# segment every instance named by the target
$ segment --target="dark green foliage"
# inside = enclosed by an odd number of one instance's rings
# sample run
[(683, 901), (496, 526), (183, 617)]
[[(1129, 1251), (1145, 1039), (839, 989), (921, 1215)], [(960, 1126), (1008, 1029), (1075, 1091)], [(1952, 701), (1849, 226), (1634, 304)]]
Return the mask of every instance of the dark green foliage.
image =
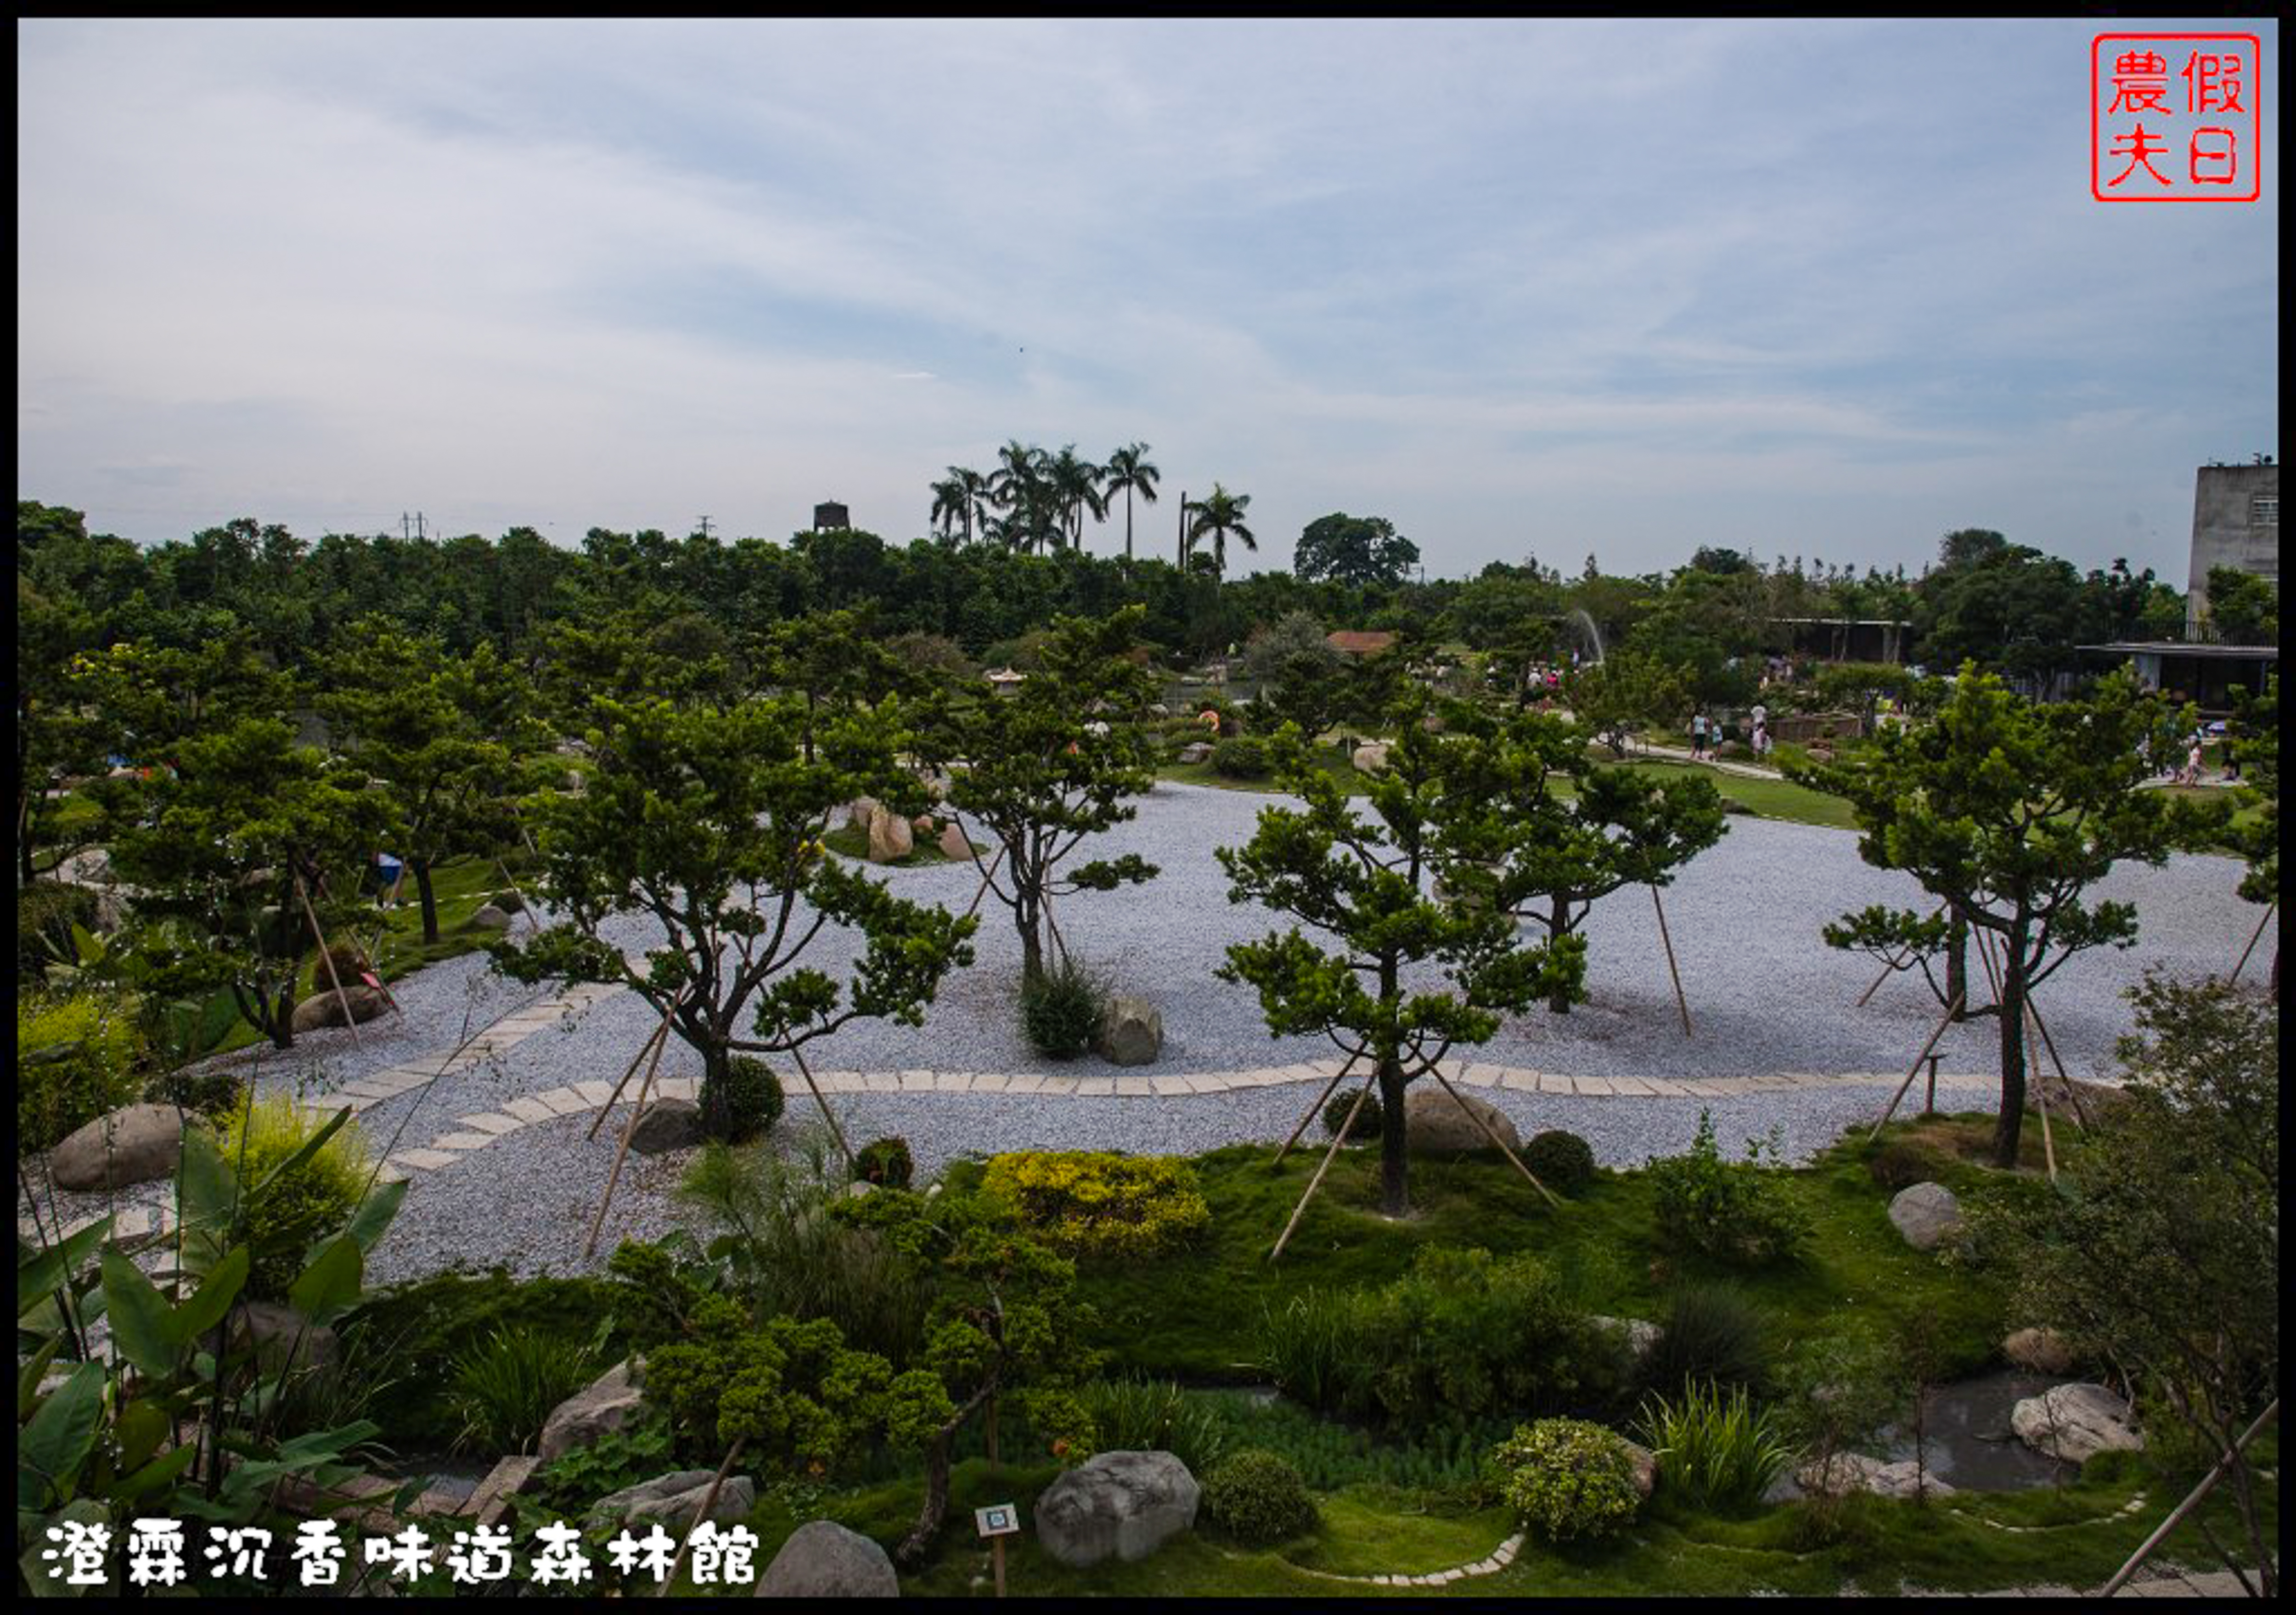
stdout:
[(1800, 1249), (1808, 1232), (1808, 1218), (1791, 1177), (1777, 1166), (1764, 1166), (1760, 1158), (1766, 1147), (1775, 1161), (1777, 1142), (1749, 1140), (1744, 1162), (1725, 1162), (1717, 1148), (1710, 1113), (1702, 1110), (1699, 1130), (1689, 1151), (1653, 1161), (1647, 1171), (1655, 1192), (1654, 1211), (1660, 1240), (1669, 1248), (1687, 1249), (1731, 1265), (1757, 1267), (1792, 1259)]
[(1037, 1052), (1052, 1059), (1070, 1059), (1090, 1049), (1104, 1008), (1104, 989), (1097, 975), (1071, 960), (1063, 960), (1048, 969), (1023, 980), (1019, 999), (1023, 1030)]
[(146, 1083), (143, 1097), (146, 1102), (175, 1105), (213, 1120), (220, 1120), (240, 1108), (244, 1092), (241, 1076), (234, 1072), (213, 1068), (184, 1067), (154, 1076)]
[(1298, 1470), (1278, 1454), (1260, 1448), (1246, 1448), (1224, 1458), (1202, 1479), (1201, 1504), (1205, 1512), (1217, 1526), (1243, 1543), (1259, 1546), (1281, 1542), (1313, 1530), (1317, 1523), (1316, 1508)]
[(908, 1188), (914, 1174), (914, 1160), (906, 1139), (891, 1135), (867, 1142), (855, 1154), (854, 1179), (883, 1187)]
[(647, 1407), (619, 1430), (606, 1431), (595, 1443), (569, 1452), (538, 1469), (515, 1498), (521, 1516), (538, 1525), (552, 1520), (578, 1519), (603, 1497), (659, 1476), (676, 1466), (669, 1420), (657, 1409)]
[(736, 1056), (728, 1060), (726, 1073), (727, 1102), (732, 1116), (732, 1137), (736, 1142), (755, 1139), (768, 1132), (784, 1111), (784, 1094), (779, 1079), (764, 1060), (748, 1056)]
[(1356, 1114), (1348, 1135), (1351, 1142), (1376, 1141), (1383, 1135), (1384, 1114), (1376, 1093), (1363, 1094), (1361, 1089), (1349, 1089), (1336, 1093), (1324, 1105), (1322, 1113), (1322, 1123), (1327, 1135), (1336, 1136), (1360, 1095), (1363, 1106)]
[(86, 1123), (135, 1098), (143, 1042), (133, 1002), (108, 993), (83, 992), (68, 996), (20, 997), (17, 1011), (17, 1120), (20, 1152), (47, 1148)]
[(497, 1327), (487, 1339), (455, 1357), (447, 1397), (449, 1407), (463, 1427), (455, 1446), (462, 1450), (488, 1454), (523, 1454), (537, 1438), (552, 1410), (594, 1380), (608, 1365), (603, 1355), (603, 1329), (587, 1340), (578, 1341), (546, 1330)]
[(1769, 1376), (1769, 1327), (1760, 1310), (1736, 1289), (1727, 1284), (1691, 1282), (1677, 1285), (1665, 1297), (1658, 1339), (1643, 1362), (1642, 1379), (1652, 1389), (1670, 1397), (1685, 1384), (1761, 1387)]
[(1525, 1165), (1549, 1188), (1561, 1194), (1574, 1195), (1594, 1181), (1598, 1167), (1592, 1149), (1584, 1139), (1566, 1131), (1548, 1129), (1532, 1136), (1522, 1148), (1521, 1155)]
[(1172, 1380), (1126, 1375), (1092, 1380), (1080, 1391), (1079, 1399), (1092, 1423), (1096, 1447), (1103, 1451), (1169, 1451), (1196, 1476), (1203, 1477), (1231, 1446), (1221, 1404), (1190, 1393)]
[(1894, 1140), (1880, 1144), (1869, 1158), (1866, 1166), (1875, 1183), (1894, 1192), (1919, 1182), (1938, 1181), (1945, 1164), (1932, 1149), (1908, 1141)]
[(1213, 748), (1210, 760), (1213, 770), (1226, 779), (1259, 779), (1266, 778), (1271, 770), (1272, 763), (1266, 741), (1257, 737), (1239, 737), (1218, 742)]
[(1759, 1504), (1767, 1488), (1793, 1459), (1793, 1449), (1784, 1435), (1780, 1417), (1773, 1409), (1755, 1407), (1742, 1385), (1726, 1393), (1712, 1384), (1693, 1381), (1674, 1397), (1652, 1398), (1644, 1407), (1640, 1437), (1657, 1458), (1662, 1484), (1697, 1509), (1743, 1510)]
[(1381, 1290), (1338, 1295), (1308, 1292), (1269, 1314), (1264, 1334), (1269, 1374), (1282, 1388), (1312, 1405), (1406, 1429), (1603, 1403), (1619, 1389), (1615, 1352), (1588, 1315), (1568, 1301), (1552, 1268), (1533, 1255), (1496, 1259), (1487, 1250), (1422, 1248), (1410, 1273)]
[(45, 879), (19, 889), (17, 972), (20, 981), (38, 977), (52, 963), (74, 958), (71, 927), (93, 928), (97, 916), (97, 894), (91, 887)]

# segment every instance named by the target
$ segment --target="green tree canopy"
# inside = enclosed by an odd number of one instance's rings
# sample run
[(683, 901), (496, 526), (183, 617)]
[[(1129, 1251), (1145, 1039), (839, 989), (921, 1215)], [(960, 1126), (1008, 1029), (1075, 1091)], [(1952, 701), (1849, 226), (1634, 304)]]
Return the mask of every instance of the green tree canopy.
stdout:
[(1336, 511), (1308, 523), (1294, 548), (1293, 570), (1302, 580), (1362, 585), (1391, 585), (1400, 581), (1421, 559), (1417, 546), (1396, 531), (1391, 522), (1383, 517), (1357, 517)]

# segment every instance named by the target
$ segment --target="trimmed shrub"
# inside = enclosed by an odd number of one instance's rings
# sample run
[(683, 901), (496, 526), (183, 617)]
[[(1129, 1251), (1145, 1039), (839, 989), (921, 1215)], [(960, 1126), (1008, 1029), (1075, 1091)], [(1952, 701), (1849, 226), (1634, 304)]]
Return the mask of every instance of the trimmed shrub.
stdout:
[(46, 1149), (87, 1122), (136, 1100), (141, 1088), (137, 1074), (144, 1046), (133, 1002), (88, 992), (65, 996), (26, 996), (18, 1000), (17, 1110), (20, 1154)]
[(1152, 1256), (1185, 1243), (1210, 1224), (1211, 1214), (1190, 1166), (1177, 1158), (1126, 1156), (1110, 1152), (1044, 1152), (1004, 1153), (989, 1158), (981, 1191), (1006, 1205), (1056, 1249), (1073, 1256)]
[(525, 1454), (535, 1442), (550, 1413), (562, 1403), (593, 1382), (607, 1368), (599, 1336), (584, 1342), (539, 1329), (497, 1327), (484, 1342), (458, 1354), (453, 1365), (447, 1405), (461, 1427), (455, 1444), (458, 1450), (499, 1454)]
[[(1364, 1097), (1362, 1109), (1357, 1113), (1349, 1135), (1350, 1141), (1360, 1142), (1376, 1141), (1383, 1137), (1384, 1113), (1376, 1092)], [(1322, 1122), (1327, 1135), (1337, 1136), (1357, 1099), (1358, 1091), (1350, 1090), (1334, 1094), (1323, 1108)]]
[(1047, 1058), (1067, 1059), (1088, 1051), (1103, 1015), (1105, 993), (1099, 978), (1075, 962), (1066, 960), (1034, 977), (1023, 979), (1020, 998), (1022, 1027), (1032, 1047)]
[(1279, 1543), (1314, 1530), (1319, 1516), (1299, 1471), (1279, 1455), (1261, 1448), (1246, 1448), (1223, 1460), (1207, 1474), (1202, 1483), (1201, 1505), (1213, 1522), (1242, 1543), (1258, 1545)]
[(1521, 1150), (1522, 1161), (1547, 1187), (1562, 1194), (1575, 1194), (1593, 1182), (1597, 1170), (1594, 1151), (1585, 1140), (1567, 1131), (1547, 1130), (1532, 1136)]
[(1653, 1189), (1656, 1224), (1663, 1246), (1692, 1249), (1718, 1260), (1744, 1266), (1767, 1265), (1795, 1257), (1808, 1236), (1809, 1220), (1793, 1184), (1784, 1173), (1761, 1162), (1766, 1149), (1775, 1161), (1777, 1143), (1750, 1140), (1744, 1162), (1723, 1161), (1717, 1147), (1710, 1112), (1702, 1110), (1697, 1134), (1688, 1152), (1652, 1161), (1647, 1170)]
[(1491, 1460), (1500, 1495), (1528, 1525), (1555, 1542), (1604, 1537), (1625, 1528), (1638, 1511), (1641, 1500), (1633, 1480), (1632, 1462), (1623, 1438), (1600, 1425), (1575, 1419), (1548, 1419), (1521, 1428), (1495, 1451)]
[(152, 1077), (145, 1084), (142, 1095), (146, 1102), (175, 1105), (221, 1124), (241, 1107), (245, 1088), (239, 1075), (229, 1071), (185, 1067)]
[(735, 1141), (753, 1139), (769, 1131), (784, 1109), (784, 1095), (778, 1078), (762, 1059), (737, 1054), (728, 1061), (726, 1075), (728, 1103)]
[(1225, 778), (1249, 779), (1265, 779), (1270, 771), (1272, 765), (1267, 743), (1258, 737), (1240, 737), (1219, 741), (1213, 748), (1209, 760), (1213, 770)]
[(882, 1187), (908, 1188), (914, 1176), (914, 1162), (911, 1151), (904, 1138), (889, 1136), (868, 1142), (855, 1155), (854, 1179)]
[(1770, 1358), (1766, 1319), (1741, 1292), (1727, 1284), (1688, 1284), (1676, 1286), (1666, 1298), (1660, 1335), (1643, 1364), (1643, 1380), (1652, 1389), (1670, 1397), (1685, 1384), (1761, 1387), (1768, 1376)]
[(310, 1158), (291, 1170), (270, 1175), (299, 1152), (330, 1118), (324, 1114), (304, 1111), (285, 1093), (258, 1100), (229, 1120), (219, 1146), (222, 1158), (237, 1175), (242, 1200), (238, 1217), (253, 1260), (246, 1292), (255, 1299), (283, 1300), (315, 1245), (340, 1232), (365, 1194), (370, 1172), (369, 1158), (355, 1121), (344, 1125)]

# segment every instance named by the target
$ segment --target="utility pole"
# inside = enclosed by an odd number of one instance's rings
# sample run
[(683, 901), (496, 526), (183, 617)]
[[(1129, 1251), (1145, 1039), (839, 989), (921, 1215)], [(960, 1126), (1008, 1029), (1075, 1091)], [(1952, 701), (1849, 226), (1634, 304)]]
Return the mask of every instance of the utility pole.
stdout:
[(698, 517), (698, 526), (701, 536), (706, 539), (709, 538), (712, 521), (709, 515), (705, 515)]

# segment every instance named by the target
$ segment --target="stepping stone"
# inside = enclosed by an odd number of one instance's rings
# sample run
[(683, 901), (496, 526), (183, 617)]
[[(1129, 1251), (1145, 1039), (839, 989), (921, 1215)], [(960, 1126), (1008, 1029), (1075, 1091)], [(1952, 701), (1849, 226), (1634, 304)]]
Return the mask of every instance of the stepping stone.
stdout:
[(849, 1072), (828, 1072), (816, 1074), (815, 1081), (823, 1093), (851, 1093), (864, 1091), (865, 1085), (860, 1074)]
[(1005, 1092), (1013, 1093), (1034, 1093), (1042, 1092), (1046, 1079), (1038, 1074), (1013, 1074), (1004, 1079)]
[(1041, 1092), (1050, 1095), (1070, 1097), (1077, 1095), (1079, 1091), (1079, 1079), (1063, 1076), (1052, 1075), (1040, 1077)]
[(1788, 1078), (1779, 1075), (1760, 1075), (1739, 1080), (1742, 1082), (1752, 1091), (1775, 1091), (1790, 1089), (1797, 1085)]
[(1615, 1075), (1608, 1079), (1616, 1093), (1620, 1095), (1642, 1097), (1650, 1095), (1653, 1092), (1644, 1080), (1637, 1077), (1623, 1075)]
[(1007, 1075), (1000, 1074), (975, 1075), (972, 1080), (972, 1092), (1004, 1092), (1009, 1080)]
[(1467, 1085), (1488, 1089), (1497, 1084), (1504, 1074), (1504, 1068), (1489, 1063), (1477, 1063), (1467, 1067), (1462, 1080)]
[(572, 1086), (591, 1108), (605, 1106), (612, 1097), (612, 1086), (602, 1080), (593, 1079), (577, 1083)]
[(934, 1091), (961, 1092), (971, 1091), (972, 1080), (969, 1074), (955, 1073), (941, 1073), (934, 1077), (933, 1085)]
[(869, 1073), (865, 1075), (865, 1091), (876, 1092), (898, 1091), (900, 1085), (898, 1078), (892, 1074), (882, 1073)]
[(426, 1149), (405, 1149), (395, 1153), (389, 1160), (422, 1171), (435, 1170), (454, 1163), (461, 1158), (460, 1155)]
[(551, 1109), (554, 1114), (562, 1116), (579, 1115), (594, 1108), (584, 1101), (583, 1097), (566, 1086), (542, 1092), (533, 1096), (537, 1101)]
[(554, 1120), (559, 1113), (533, 1097), (519, 1096), (504, 1102), (503, 1109), (529, 1125)]
[(1578, 1076), (1570, 1079), (1576, 1092), (1583, 1095), (1612, 1096), (1617, 1091), (1609, 1079), (1598, 1076)]
[(1138, 1076), (1122, 1076), (1112, 1079), (1115, 1095), (1133, 1097), (1148, 1097), (1156, 1092), (1150, 1078)]
[(366, 1077), (346, 1084), (334, 1092), (339, 1095), (372, 1103), (396, 1097), (402, 1089)]
[(693, 1076), (676, 1076), (658, 1079), (654, 1091), (658, 1097), (684, 1099), (689, 1101), (698, 1102), (699, 1078)]
[[(1102, 1077), (1084, 1079), (1070, 1079), (1076, 1083), (1074, 1092), (1079, 1095), (1112, 1096), (1116, 1091), (1114, 1079)], [(1145, 1079), (1127, 1079), (1142, 1081)]]
[(1537, 1073), (1519, 1068), (1505, 1068), (1501, 1075), (1500, 1086), (1510, 1091), (1533, 1092), (1540, 1092)]
[(1229, 1077), (1218, 1074), (1185, 1075), (1180, 1079), (1187, 1084), (1192, 1091), (1201, 1093), (1219, 1093), (1228, 1092), (1234, 1084)]
[(152, 1212), (145, 1207), (130, 1206), (117, 1213), (113, 1225), (111, 1237), (114, 1241), (142, 1235), (151, 1230)]
[(447, 1150), (463, 1151), (482, 1149), (495, 1141), (496, 1134), (483, 1132), (455, 1132), (435, 1138), (430, 1147), (432, 1150)]
[(1577, 1091), (1572, 1084), (1571, 1079), (1565, 1075), (1543, 1073), (1535, 1073), (1537, 1092), (1548, 1094), (1574, 1095)]
[(899, 1092), (929, 1092), (934, 1089), (934, 1078), (931, 1073), (921, 1070), (902, 1071), (898, 1075)]
[(1336, 1059), (1324, 1059), (1308, 1063), (1318, 1076), (1325, 1080), (1336, 1075), (1344, 1068), (1346, 1062)]
[(376, 1171), (375, 1177), (378, 1183), (390, 1183), (407, 1181), (409, 1174), (391, 1161), (387, 1159)]
[(1668, 1079), (1650, 1076), (1639, 1079), (1645, 1086), (1651, 1094), (1660, 1097), (1679, 1097), (1685, 1092), (1678, 1080)]
[[(1188, 1078), (1177, 1075), (1160, 1075), (1147, 1079), (1155, 1094), (1166, 1096), (1190, 1093), (1196, 1091)], [(1135, 1091), (1119, 1087), (1119, 1092), (1131, 1092)], [(1139, 1079), (1119, 1079), (1120, 1082), (1136, 1081)]]

